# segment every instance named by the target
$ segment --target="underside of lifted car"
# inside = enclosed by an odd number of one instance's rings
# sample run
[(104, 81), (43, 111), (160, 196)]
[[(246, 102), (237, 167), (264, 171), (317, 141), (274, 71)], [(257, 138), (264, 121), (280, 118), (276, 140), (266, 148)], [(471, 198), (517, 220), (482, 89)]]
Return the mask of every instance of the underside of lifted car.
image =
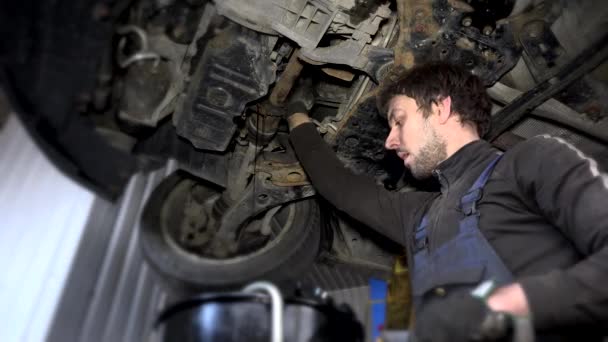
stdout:
[(226, 0), (126, 0), (38, 1), (28, 0), (0, 5), (0, 27), (5, 34), (0, 46), (1, 82), (14, 110), (49, 158), (65, 173), (106, 198), (118, 199), (132, 174), (154, 170), (171, 162), (176, 171), (161, 182), (148, 199), (142, 218), (140, 243), (150, 263), (170, 280), (196, 288), (220, 288), (263, 278), (279, 281), (300, 278), (314, 261), (334, 268), (345, 267), (366, 275), (386, 275), (401, 248), (335, 209), (316, 194), (289, 143), (287, 126), (283, 118), (289, 95), (305, 82), (312, 83), (315, 102), (310, 114), (321, 135), (351, 172), (367, 175), (391, 192), (435, 188), (434, 182), (415, 182), (393, 151), (385, 151), (383, 143), (388, 131), (385, 111), (378, 109), (378, 95), (405, 70), (430, 61), (444, 61), (462, 66), (482, 79), (494, 104), (491, 130), (485, 138), (503, 151), (537, 134), (552, 134), (568, 140), (606, 167), (608, 163), (607, 29), (608, 9), (601, 1), (519, 0)]

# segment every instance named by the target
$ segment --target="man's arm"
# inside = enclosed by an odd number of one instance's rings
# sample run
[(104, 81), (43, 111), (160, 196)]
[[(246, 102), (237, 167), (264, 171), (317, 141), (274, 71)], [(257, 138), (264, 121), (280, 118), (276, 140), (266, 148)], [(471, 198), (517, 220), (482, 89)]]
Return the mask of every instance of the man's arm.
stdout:
[(303, 124), (312, 122), (310, 118), (307, 114), (301, 113), (293, 113), (293, 114), (287, 117), (287, 119), (290, 131)]
[(534, 144), (530, 144), (526, 150), (527, 157), (520, 159), (518, 176), (517, 183), (524, 193), (534, 199), (540, 210), (549, 221), (566, 236), (581, 255), (585, 256), (583, 260), (568, 269), (556, 270), (543, 275), (526, 277), (518, 280), (525, 294), (535, 325), (539, 329), (600, 323), (608, 320), (608, 175), (599, 171), (595, 161), (586, 157), (577, 149), (563, 140), (546, 136), (533, 138)]
[(291, 130), (290, 139), (298, 157), (316, 190), (325, 198), (337, 208), (393, 240), (405, 245), (406, 241), (405, 231), (415, 224), (414, 219), (430, 197), (428, 193), (415, 193), (401, 194), (387, 191), (381, 187), (377, 186), (370, 177), (356, 175), (345, 168), (331, 149), (319, 135), (306, 114), (297, 113), (287, 117)]

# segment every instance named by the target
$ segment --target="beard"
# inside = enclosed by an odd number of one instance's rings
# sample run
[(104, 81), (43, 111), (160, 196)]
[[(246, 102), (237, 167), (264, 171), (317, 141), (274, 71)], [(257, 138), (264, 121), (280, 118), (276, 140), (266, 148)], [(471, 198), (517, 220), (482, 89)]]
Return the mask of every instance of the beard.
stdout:
[(423, 127), (426, 142), (421, 148), (418, 154), (415, 155), (410, 166), (410, 170), (415, 179), (424, 179), (428, 178), (432, 175), (432, 171), (443, 161), (447, 158), (447, 149), (445, 140), (437, 134), (433, 127), (427, 125), (425, 120), (425, 124)]

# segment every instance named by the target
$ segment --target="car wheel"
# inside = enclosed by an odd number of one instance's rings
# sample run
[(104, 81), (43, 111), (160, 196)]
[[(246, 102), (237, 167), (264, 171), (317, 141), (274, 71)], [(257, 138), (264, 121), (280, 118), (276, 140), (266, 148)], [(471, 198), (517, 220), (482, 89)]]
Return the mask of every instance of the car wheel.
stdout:
[(241, 285), (254, 280), (284, 281), (296, 278), (313, 262), (319, 250), (321, 236), (319, 207), (315, 200), (309, 199), (290, 203), (271, 209), (257, 217), (253, 218), (240, 229), (237, 250), (226, 256), (220, 257), (215, 256), (207, 249), (210, 240), (206, 217), (203, 213), (206, 204), (218, 197), (221, 189), (216, 187), (182, 171), (177, 171), (158, 185), (151, 195), (143, 211), (141, 228), (141, 242), (144, 254), (151, 265), (166, 277), (190, 288), (222, 288)]

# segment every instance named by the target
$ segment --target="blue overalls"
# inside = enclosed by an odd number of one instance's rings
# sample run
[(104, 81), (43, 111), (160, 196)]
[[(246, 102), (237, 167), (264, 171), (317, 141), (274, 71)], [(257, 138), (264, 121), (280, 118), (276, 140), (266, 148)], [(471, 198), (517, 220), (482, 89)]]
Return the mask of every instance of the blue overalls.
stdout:
[(460, 207), (465, 216), (458, 223), (458, 234), (453, 238), (432, 251), (429, 250), (428, 235), (428, 218), (426, 214), (416, 230), (414, 238), (412, 284), (414, 308), (417, 312), (423, 302), (447, 295), (446, 291), (470, 291), (484, 280), (494, 280), (497, 285), (502, 285), (512, 282), (513, 276), (479, 230), (479, 214), (477, 205), (482, 196), (484, 187), (495, 166), (502, 156), (500, 154), (485, 169), (472, 186), (460, 200)]

